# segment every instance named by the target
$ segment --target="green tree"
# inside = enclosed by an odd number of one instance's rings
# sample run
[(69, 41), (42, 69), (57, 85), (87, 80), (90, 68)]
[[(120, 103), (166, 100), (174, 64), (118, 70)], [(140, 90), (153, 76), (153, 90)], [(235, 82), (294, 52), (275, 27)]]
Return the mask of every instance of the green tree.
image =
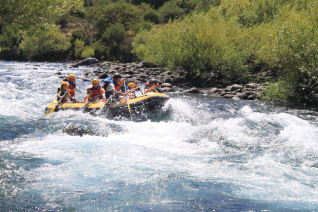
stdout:
[(141, 10), (137, 7), (131, 4), (125, 3), (116, 3), (112, 4), (109, 4), (104, 7), (99, 7), (95, 9), (95, 16), (96, 20), (95, 25), (96, 25), (97, 33), (99, 39), (106, 30), (108, 28), (112, 25), (119, 23), (121, 24), (126, 28), (135, 24), (136, 23), (140, 22), (141, 18)]
[(48, 26), (46, 27), (37, 28), (34, 33), (30, 34), (30, 35), (26, 33), (23, 37), (23, 41), (21, 43), (19, 47), (22, 51), (25, 58), (29, 59), (38, 60), (64, 60), (63, 55), (69, 48), (71, 45), (70, 43), (63, 33), (60, 32), (60, 26)]
[(103, 33), (102, 38), (103, 42), (110, 45), (115, 44), (119, 45), (124, 39), (126, 36), (125, 28), (123, 24), (119, 23), (116, 24), (111, 26)]
[(27, 28), (33, 25), (47, 23), (53, 23), (58, 16), (68, 13), (69, 11), (81, 9), (84, 1), (78, 0), (44, 0), (46, 1), (41, 0), (37, 1), (31, 0), (14, 0), (16, 1), (8, 0), (0, 0), (0, 25), (4, 25), (17, 24), (22, 27)]
[(144, 15), (144, 21), (149, 21), (155, 24), (159, 24), (159, 15), (154, 11), (153, 10), (146, 12)]
[(74, 55), (76, 59), (81, 59), (82, 52), (84, 51), (84, 41), (80, 40), (81, 39), (76, 39), (75, 44), (75, 51)]

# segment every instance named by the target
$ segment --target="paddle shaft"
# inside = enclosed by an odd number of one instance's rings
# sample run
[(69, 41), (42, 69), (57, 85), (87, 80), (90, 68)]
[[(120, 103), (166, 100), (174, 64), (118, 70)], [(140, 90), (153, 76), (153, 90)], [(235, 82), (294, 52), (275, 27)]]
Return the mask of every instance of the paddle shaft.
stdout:
[(55, 109), (60, 103), (65, 96), (68, 92), (67, 90), (66, 92), (63, 96), (53, 108), (49, 110), (46, 114), (46, 116), (53, 112)]
[(91, 100), (86, 104), (85, 103), (85, 107), (84, 105), (80, 110), (82, 110), (90, 103), (100, 96), (102, 93), (99, 93), (98, 95)]
[(131, 115), (131, 113), (130, 106), (128, 100), (129, 102), (129, 100), (126, 88), (125, 81), (124, 82), (124, 86), (127, 100), (127, 103), (128, 109)]

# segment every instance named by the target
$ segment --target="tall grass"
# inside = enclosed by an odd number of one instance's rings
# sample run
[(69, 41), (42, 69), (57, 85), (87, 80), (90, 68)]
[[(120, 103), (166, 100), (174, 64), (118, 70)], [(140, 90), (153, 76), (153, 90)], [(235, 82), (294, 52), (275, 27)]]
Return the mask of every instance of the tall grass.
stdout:
[(142, 31), (135, 38), (133, 44), (134, 51), (140, 59), (145, 60), (173, 69), (177, 67), (183, 67), (187, 72), (189, 77), (210, 72), (221, 74), (234, 82), (245, 82), (249, 80), (250, 72), (256, 63), (269, 65), (273, 67), (280, 67), (283, 71), (279, 74), (284, 83), (280, 82), (280, 86), (276, 86), (278, 92), (285, 92), (288, 87), (288, 95), (279, 95), (279, 98), (295, 101), (302, 99), (310, 100), (312, 98), (313, 90), (317, 86), (318, 56), (318, 4), (316, 0), (253, 0), (239, 0), (235, 1), (223, 0), (219, 6), (213, 7), (206, 13), (195, 14), (153, 29), (149, 31)]

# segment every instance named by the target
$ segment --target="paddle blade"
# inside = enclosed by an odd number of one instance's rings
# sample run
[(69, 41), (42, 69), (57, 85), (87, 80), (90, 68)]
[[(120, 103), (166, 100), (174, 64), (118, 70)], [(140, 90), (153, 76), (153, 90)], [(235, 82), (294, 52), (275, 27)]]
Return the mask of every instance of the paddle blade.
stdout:
[(131, 113), (130, 106), (128, 102), (128, 99), (127, 102), (128, 108), (130, 115)]
[(47, 111), (46, 116), (47, 116), (53, 112), (55, 108), (56, 107), (52, 108), (51, 109)]

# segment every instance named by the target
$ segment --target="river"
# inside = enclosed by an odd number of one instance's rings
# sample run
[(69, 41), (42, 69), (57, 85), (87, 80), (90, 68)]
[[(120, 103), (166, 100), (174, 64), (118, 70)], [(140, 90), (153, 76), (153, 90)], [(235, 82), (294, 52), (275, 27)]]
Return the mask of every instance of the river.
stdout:
[[(170, 94), (170, 99), (163, 110), (169, 111), (159, 116), (140, 121), (122, 120), (113, 120), (73, 111), (66, 111), (45, 116), (44, 109), (56, 96), (56, 92), (62, 80), (55, 73), (60, 70), (64, 76), (74, 74), (79, 77), (84, 70), (95, 70), (95, 68), (86, 67), (67, 69), (68, 64), (58, 63), (7, 62), (0, 60), (0, 187), (0, 211), (318, 211), (318, 108), (296, 107), (281, 105), (276, 106), (260, 101), (249, 101), (218, 98), (213, 96)], [(70, 126), (76, 126), (93, 131), (95, 135), (71, 136), (63, 133), (63, 129)], [(90, 83), (77, 79), (77, 98), (82, 100)]]

